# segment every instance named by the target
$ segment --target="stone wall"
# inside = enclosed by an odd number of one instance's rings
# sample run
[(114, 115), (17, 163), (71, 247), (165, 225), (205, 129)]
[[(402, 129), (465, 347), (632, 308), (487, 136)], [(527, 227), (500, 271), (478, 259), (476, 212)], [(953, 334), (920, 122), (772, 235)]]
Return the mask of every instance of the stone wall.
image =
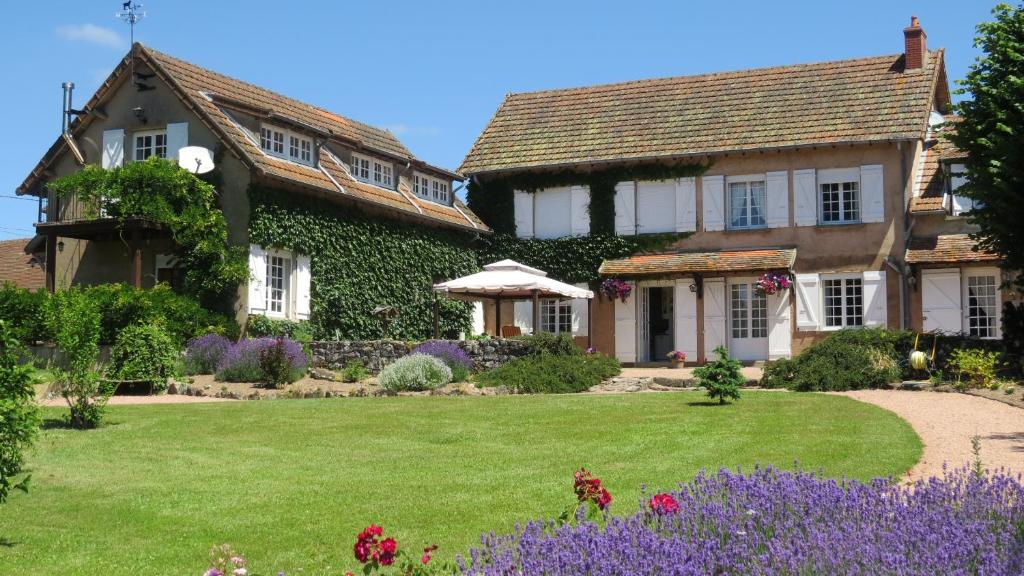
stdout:
[[(376, 374), (386, 365), (407, 354), (416, 344), (392, 340), (371, 340), (369, 341), (322, 341), (309, 343), (313, 367), (334, 370), (342, 369), (349, 360), (357, 359), (362, 361), (364, 365), (371, 373)], [(448, 340), (462, 349), (473, 359), (476, 371), (493, 368), (526, 354), (526, 350), (522, 341), (509, 339), (491, 339), (489, 340)]]

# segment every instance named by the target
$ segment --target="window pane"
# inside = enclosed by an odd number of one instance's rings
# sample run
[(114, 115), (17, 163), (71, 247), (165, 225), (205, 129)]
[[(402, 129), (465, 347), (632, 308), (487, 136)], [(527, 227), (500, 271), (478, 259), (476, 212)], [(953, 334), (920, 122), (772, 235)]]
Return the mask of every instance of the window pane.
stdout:
[(969, 333), (973, 336), (988, 338), (996, 336), (996, 318), (998, 293), (995, 276), (968, 276), (968, 309)]
[(284, 313), (284, 305), (286, 289), (286, 263), (284, 258), (279, 256), (270, 256), (268, 260), (266, 285), (268, 302), (267, 309), (272, 312)]
[(842, 298), (843, 300), (842, 280), (832, 279), (824, 280), (824, 306), (825, 324), (829, 327), (841, 327), (843, 324), (843, 313)]
[(572, 334), (572, 306), (570, 301), (567, 301), (558, 303), (558, 327), (559, 333)]
[(733, 284), (730, 288), (731, 325), (733, 338), (748, 338), (748, 292), (749, 286), (745, 284)]
[(730, 198), (730, 223), (732, 228), (744, 228), (750, 225), (748, 218), (748, 198), (747, 183), (743, 182), (737, 182), (729, 184)]
[(822, 201), (822, 222), (837, 222), (841, 220), (839, 183), (827, 183), (821, 185)]
[(846, 310), (845, 326), (861, 326), (863, 323), (862, 315), (863, 311), (862, 279), (847, 279), (845, 288)]
[(843, 221), (856, 221), (860, 220), (859, 186), (857, 182), (846, 182), (842, 184), (843, 196)]
[(766, 202), (766, 186), (764, 181), (756, 181), (750, 183), (750, 217), (749, 215), (750, 226), (765, 226), (765, 221), (764, 209)]
[(756, 338), (762, 338), (767, 337), (767, 299), (764, 293), (759, 294), (755, 284), (750, 285), (751, 303), (751, 337)]

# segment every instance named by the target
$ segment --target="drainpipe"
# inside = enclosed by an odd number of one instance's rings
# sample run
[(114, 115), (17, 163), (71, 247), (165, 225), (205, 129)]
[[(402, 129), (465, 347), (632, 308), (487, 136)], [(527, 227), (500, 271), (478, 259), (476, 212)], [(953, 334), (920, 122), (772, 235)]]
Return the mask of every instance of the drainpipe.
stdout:
[[(890, 255), (885, 258), (886, 264), (900, 275), (899, 287), (901, 319), (901, 329), (907, 329), (911, 323), (910, 319), (911, 315), (909, 300), (909, 293), (908, 276), (905, 264), (899, 261), (894, 262)], [(903, 228), (904, 240), (903, 254), (909, 245), (910, 236), (913, 226), (913, 220), (909, 210), (910, 204), (905, 193), (903, 205), (905, 223)], [(907, 154), (903, 151), (903, 141), (897, 141), (897, 149), (900, 153), (900, 162), (902, 181), (905, 185), (904, 192), (906, 191), (906, 185), (910, 186), (910, 196), (912, 200), (914, 183), (908, 180)], [(909, 147), (911, 152), (913, 147)]]

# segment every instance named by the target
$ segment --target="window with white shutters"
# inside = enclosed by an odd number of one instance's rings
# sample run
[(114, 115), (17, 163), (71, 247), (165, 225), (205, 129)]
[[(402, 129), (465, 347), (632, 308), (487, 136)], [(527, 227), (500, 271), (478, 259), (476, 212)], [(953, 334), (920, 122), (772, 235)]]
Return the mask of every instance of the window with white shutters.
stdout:
[(862, 201), (860, 177), (860, 169), (819, 170), (818, 177), (819, 211), (821, 223), (830, 224), (857, 223), (861, 222)]
[(864, 310), (863, 289), (863, 281), (861, 277), (823, 277), (821, 282), (822, 288), (824, 324), (825, 328), (833, 329), (862, 326)]
[(739, 229), (760, 228), (766, 226), (765, 208), (767, 200), (767, 188), (764, 180), (751, 180), (747, 181), (730, 181), (728, 187), (727, 212), (729, 216), (728, 222), (730, 229)]
[(276, 315), (285, 316), (287, 312), (287, 307), (289, 287), (290, 265), (290, 257), (278, 252), (269, 252), (267, 259), (266, 281), (267, 291), (267, 298), (266, 309), (269, 315)]

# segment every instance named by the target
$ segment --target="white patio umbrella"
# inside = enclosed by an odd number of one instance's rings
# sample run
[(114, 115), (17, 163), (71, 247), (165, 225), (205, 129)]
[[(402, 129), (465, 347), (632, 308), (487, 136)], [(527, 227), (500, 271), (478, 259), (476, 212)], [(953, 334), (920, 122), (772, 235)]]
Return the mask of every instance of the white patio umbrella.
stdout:
[(539, 326), (539, 299), (544, 298), (577, 299), (593, 299), (593, 292), (548, 277), (546, 272), (521, 264), (512, 260), (504, 260), (483, 266), (483, 271), (434, 285), (434, 290), (455, 299), (470, 301), (495, 300), (497, 307), (496, 325), (500, 331), (500, 304), (502, 300), (533, 300), (533, 326)]

